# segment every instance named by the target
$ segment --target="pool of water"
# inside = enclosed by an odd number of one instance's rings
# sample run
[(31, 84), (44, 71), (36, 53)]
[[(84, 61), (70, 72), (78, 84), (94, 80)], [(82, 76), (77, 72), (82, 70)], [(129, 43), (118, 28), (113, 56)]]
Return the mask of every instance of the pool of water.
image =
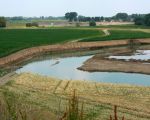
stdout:
[(87, 80), (99, 82), (109, 83), (130, 84), (135, 85), (150, 86), (150, 75), (138, 74), (128, 73), (110, 72), (94, 72), (90, 73), (90, 72), (83, 71), (76, 69), (79, 67), (83, 64), (83, 62), (92, 57), (94, 55), (89, 55), (89, 56), (71, 57), (61, 58), (57, 57), (57, 58), (50, 57), (49, 59), (38, 61), (32, 62), (25, 65), (21, 68), (16, 71), (18, 73), (26, 72), (30, 72), (38, 74), (43, 75), (54, 77), (61, 79), (74, 80)]
[(132, 59), (133, 60), (150, 60), (150, 50), (137, 50), (133, 55), (127, 56), (109, 56), (109, 58), (113, 59), (111, 58), (116, 59), (121, 60), (119, 59), (123, 60), (127, 60), (127, 61)]

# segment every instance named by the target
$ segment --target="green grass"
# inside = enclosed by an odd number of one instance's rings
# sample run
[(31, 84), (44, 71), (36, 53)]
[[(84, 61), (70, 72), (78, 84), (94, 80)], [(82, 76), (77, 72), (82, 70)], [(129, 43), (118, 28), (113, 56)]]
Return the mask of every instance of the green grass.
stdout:
[(0, 32), (0, 57), (2, 57), (17, 51), (22, 49), (31, 47), (35, 46), (51, 44), (61, 43), (73, 40), (82, 38), (86, 38), (103, 34), (103, 32), (99, 32), (98, 30), (89, 30), (71, 29), (1, 29)]
[(129, 39), (146, 38), (150, 38), (150, 33), (147, 33), (139, 31), (124, 30), (111, 30), (109, 31), (111, 35), (107, 36), (103, 36), (91, 38), (80, 40), (83, 42), (84, 41), (85, 42), (98, 41), (113, 40)]
[(8, 73), (8, 71), (3, 69), (0, 69), (0, 77), (1, 77)]
[(124, 25), (101, 25), (97, 27), (102, 28), (112, 28), (113, 30), (113, 28), (126, 29), (150, 29), (150, 26), (138, 25), (131, 24), (128, 24)]

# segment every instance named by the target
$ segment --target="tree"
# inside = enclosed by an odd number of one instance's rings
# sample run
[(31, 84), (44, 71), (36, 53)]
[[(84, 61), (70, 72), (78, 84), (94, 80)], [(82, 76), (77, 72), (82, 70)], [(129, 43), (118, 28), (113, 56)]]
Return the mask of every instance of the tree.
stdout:
[(77, 21), (77, 16), (79, 15), (75, 12), (69, 12), (65, 14), (65, 18), (68, 20), (70, 21), (68, 22)]
[(135, 25), (144, 25), (144, 18), (140, 16), (139, 16), (134, 19)]
[(4, 17), (0, 17), (0, 27), (6, 27), (6, 19)]
[(118, 13), (117, 12), (116, 17), (117, 20), (128, 21), (128, 14), (126, 13)]
[(150, 13), (146, 15), (145, 14), (144, 21), (144, 22), (146, 26), (150, 26)]
[(135, 25), (143, 25), (150, 26), (150, 13), (145, 15), (140, 15), (134, 19)]

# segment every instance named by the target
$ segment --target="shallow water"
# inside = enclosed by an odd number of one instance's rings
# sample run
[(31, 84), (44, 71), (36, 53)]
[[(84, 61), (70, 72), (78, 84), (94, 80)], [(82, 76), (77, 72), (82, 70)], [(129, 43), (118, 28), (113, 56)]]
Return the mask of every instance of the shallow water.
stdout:
[(126, 56), (109, 56), (109, 58), (112, 58), (120, 60), (120, 59), (125, 60), (132, 60), (130, 59), (135, 60), (150, 60), (150, 50), (137, 50), (136, 53), (132, 54), (134, 55)]
[(99, 82), (109, 83), (130, 84), (135, 85), (150, 86), (150, 75), (139, 74), (129, 73), (110, 72), (95, 72), (91, 73), (83, 71), (76, 69), (79, 67), (83, 64), (83, 62), (92, 57), (92, 55), (88, 56), (74, 57), (60, 58), (59, 57), (54, 59), (52, 56), (49, 59), (43, 60), (36, 62), (29, 63), (25, 65), (20, 69), (19, 69), (16, 71), (17, 73), (28, 72), (36, 73), (42, 75), (50, 76), (55, 77), (60, 79), (75, 80), (87, 80)]

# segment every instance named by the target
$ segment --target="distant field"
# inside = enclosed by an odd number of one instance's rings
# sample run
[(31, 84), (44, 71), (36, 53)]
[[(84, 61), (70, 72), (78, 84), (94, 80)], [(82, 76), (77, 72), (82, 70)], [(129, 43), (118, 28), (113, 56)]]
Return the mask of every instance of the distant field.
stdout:
[(2, 57), (17, 51), (25, 48), (42, 45), (53, 44), (67, 42), (72, 40), (76, 40), (76, 39), (92, 37), (97, 36), (103, 35), (103, 32), (98, 30), (89, 30), (71, 29), (1, 29), (0, 32), (0, 57)]
[(110, 35), (108, 36), (103, 36), (92, 38), (85, 39), (80, 41), (84, 42), (83, 41), (85, 42), (98, 41), (113, 40), (127, 39), (131, 39), (144, 38), (150, 38), (150, 33), (146, 33), (141, 31), (137, 31), (125, 30), (110, 30), (109, 33), (110, 31)]

